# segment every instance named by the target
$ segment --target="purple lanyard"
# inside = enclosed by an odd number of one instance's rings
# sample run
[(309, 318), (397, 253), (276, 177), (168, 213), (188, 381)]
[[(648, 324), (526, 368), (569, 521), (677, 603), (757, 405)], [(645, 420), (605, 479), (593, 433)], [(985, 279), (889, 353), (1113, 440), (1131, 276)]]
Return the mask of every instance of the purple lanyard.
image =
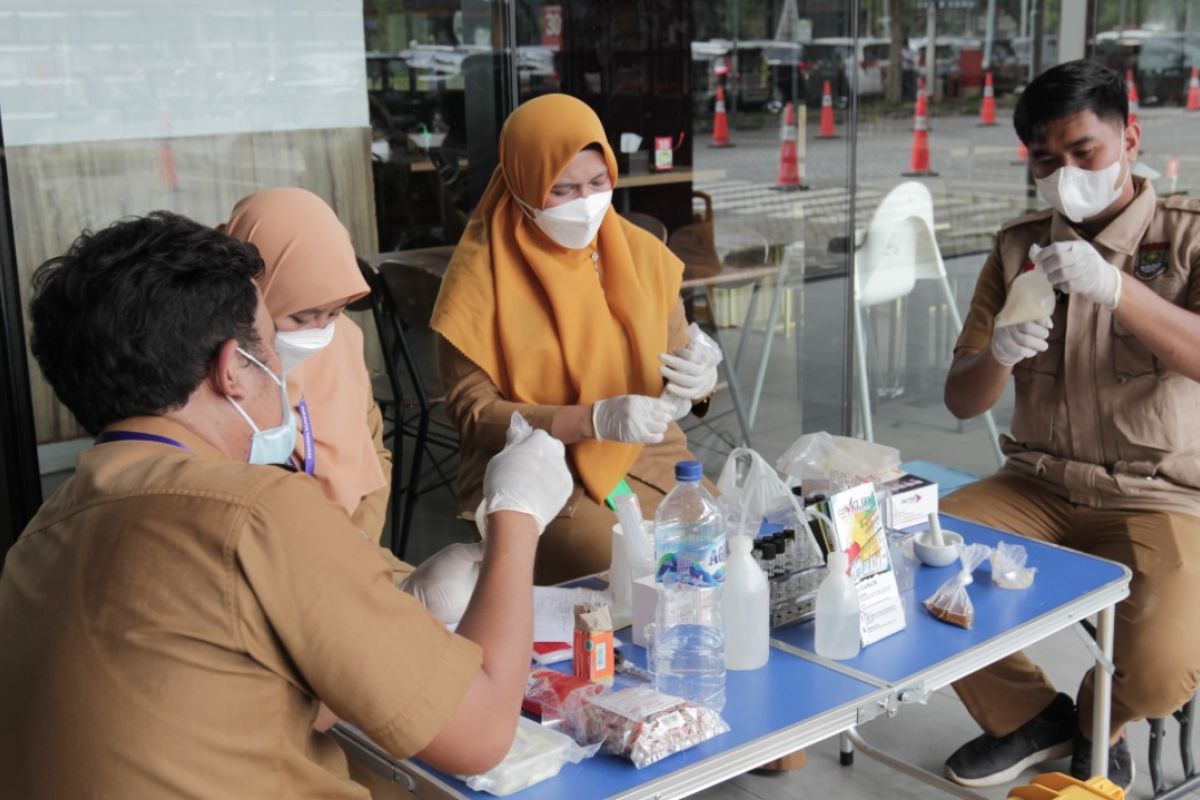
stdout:
[(305, 399), (302, 397), (298, 407), (300, 414), (302, 435), (305, 449), (304, 466), (304, 472), (309, 475), (313, 475), (315, 468), (315, 446), (310, 413)]
[(187, 451), (189, 447), (174, 439), (154, 434), (132, 431), (118, 431), (104, 432), (94, 439), (94, 444), (99, 445), (112, 442), (129, 441), (152, 442), (171, 446)]

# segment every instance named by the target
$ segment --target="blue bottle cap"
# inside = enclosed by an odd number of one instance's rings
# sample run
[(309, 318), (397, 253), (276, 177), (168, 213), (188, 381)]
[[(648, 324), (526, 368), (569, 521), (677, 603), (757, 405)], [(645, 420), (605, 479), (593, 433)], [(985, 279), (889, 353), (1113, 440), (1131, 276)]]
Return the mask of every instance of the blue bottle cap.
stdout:
[(684, 482), (697, 482), (701, 480), (703, 474), (701, 462), (693, 460), (681, 461), (677, 463), (675, 469), (675, 477), (677, 481)]

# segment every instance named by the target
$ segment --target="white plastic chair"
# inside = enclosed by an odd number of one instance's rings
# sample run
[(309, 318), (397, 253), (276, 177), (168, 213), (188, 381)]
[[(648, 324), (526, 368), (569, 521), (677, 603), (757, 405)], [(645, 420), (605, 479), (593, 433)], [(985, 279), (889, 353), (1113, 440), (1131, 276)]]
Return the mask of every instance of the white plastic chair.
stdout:
[[(956, 328), (961, 330), (962, 324), (934, 233), (932, 200), (928, 189), (917, 181), (908, 181), (898, 185), (886, 195), (871, 219), (864, 238), (855, 250), (855, 351), (862, 427), (865, 438), (874, 442), (866, 351), (866, 308), (902, 298), (911, 293), (917, 280), (937, 280)], [(993, 415), (987, 410), (984, 417), (993, 448), (1001, 464), (1004, 460)]]

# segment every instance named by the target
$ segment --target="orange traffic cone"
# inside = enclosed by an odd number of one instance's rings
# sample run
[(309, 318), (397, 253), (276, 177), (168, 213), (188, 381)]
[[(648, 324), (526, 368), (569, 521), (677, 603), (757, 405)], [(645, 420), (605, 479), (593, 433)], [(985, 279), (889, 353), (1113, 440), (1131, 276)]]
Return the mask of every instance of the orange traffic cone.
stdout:
[(730, 141), (725, 102), (725, 94), (723, 86), (718, 85), (716, 91), (715, 112), (713, 124), (712, 139), (708, 146), (714, 148), (734, 146)]
[(1126, 81), (1128, 89), (1128, 104), (1129, 108), (1128, 121), (1130, 124), (1138, 122), (1139, 106), (1139, 98), (1132, 68), (1128, 68), (1126, 74)]
[(799, 172), (797, 153), (797, 127), (794, 106), (789, 102), (785, 108), (784, 120), (781, 130), (781, 142), (778, 175), (775, 189), (783, 191), (794, 191), (809, 188), (802, 184)]
[(1192, 67), (1189, 82), (1186, 103), (1186, 111), (1200, 111), (1200, 70), (1196, 67)]
[(822, 105), (818, 138), (837, 138), (833, 112), (833, 105), (830, 82), (827, 80), (823, 82)]
[(934, 176), (938, 174), (931, 169), (928, 138), (927, 117), (927, 104), (926, 97), (923, 91), (918, 91), (916, 105), (909, 171), (901, 174), (906, 177)]
[(979, 126), (992, 126), (996, 125), (996, 114), (992, 73), (988, 71), (985, 76), (985, 82), (981, 107)]
[(1011, 163), (1014, 165), (1025, 165), (1028, 159), (1028, 150), (1026, 145), (1023, 141), (1019, 140), (1019, 144), (1016, 159)]

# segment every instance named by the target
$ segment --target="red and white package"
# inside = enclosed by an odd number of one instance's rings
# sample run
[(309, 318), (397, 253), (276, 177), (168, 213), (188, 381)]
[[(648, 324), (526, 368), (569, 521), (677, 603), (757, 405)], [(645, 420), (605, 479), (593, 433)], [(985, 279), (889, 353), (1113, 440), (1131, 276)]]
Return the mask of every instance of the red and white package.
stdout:
[(522, 708), (530, 713), (541, 716), (544, 724), (571, 722), (577, 715), (583, 698), (597, 695), (605, 691), (606, 687), (569, 674), (550, 669), (534, 669), (528, 676), (522, 704)]

